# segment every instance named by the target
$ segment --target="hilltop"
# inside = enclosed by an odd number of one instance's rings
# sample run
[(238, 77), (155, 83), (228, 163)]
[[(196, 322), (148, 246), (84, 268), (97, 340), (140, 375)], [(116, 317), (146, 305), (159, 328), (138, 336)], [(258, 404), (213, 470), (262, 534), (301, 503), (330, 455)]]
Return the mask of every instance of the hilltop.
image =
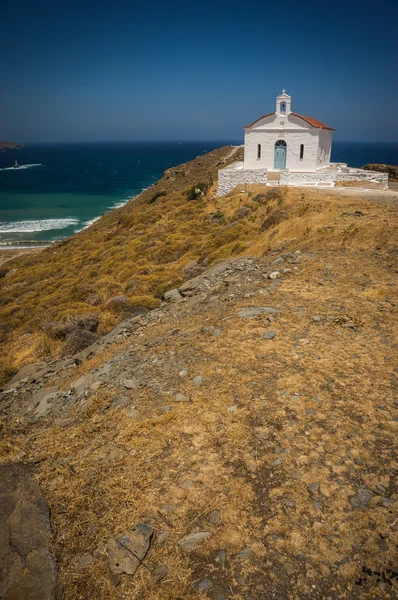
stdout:
[[(4, 386), (0, 401), (3, 416), (0, 445), (4, 542), (3, 561), (12, 574), (0, 590), (11, 598), (24, 598), (23, 580), (34, 581), (37, 597), (60, 598), (63, 584), (65, 599), (139, 600), (348, 599), (393, 599), (397, 593), (396, 457), (394, 439), (396, 424), (397, 245), (396, 240), (397, 206), (377, 204), (345, 192), (240, 186), (226, 197), (215, 198), (217, 168), (239, 158), (240, 149), (223, 148), (167, 171), (157, 185), (70, 239), (3, 264), (2, 294), (3, 349), (10, 357), (3, 367), (8, 379), (19, 365), (27, 364)], [(38, 566), (32, 558), (37, 552), (42, 558)]]

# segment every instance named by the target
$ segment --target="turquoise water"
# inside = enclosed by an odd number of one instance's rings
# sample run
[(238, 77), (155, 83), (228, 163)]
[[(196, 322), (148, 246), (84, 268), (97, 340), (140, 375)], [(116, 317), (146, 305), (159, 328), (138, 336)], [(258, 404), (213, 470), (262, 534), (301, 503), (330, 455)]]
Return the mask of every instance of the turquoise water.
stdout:
[[(87, 226), (100, 216), (112, 209), (122, 205), (158, 180), (166, 169), (190, 160), (230, 142), (214, 142), (154, 143), (107, 143), (42, 145), (30, 145), (24, 149), (0, 151), (0, 245), (28, 244), (49, 242), (69, 236)], [(16, 159), (21, 168), (12, 169)]]
[[(84, 228), (109, 210), (122, 205), (158, 180), (167, 168), (183, 163), (223, 145), (241, 143), (229, 140), (206, 142), (151, 142), (31, 145), (23, 149), (0, 151), (0, 245), (47, 243), (70, 235)], [(381, 163), (398, 165), (398, 144), (358, 143), (334, 142), (331, 160), (346, 162), (351, 166), (360, 167), (367, 163)], [(22, 166), (17, 169), (12, 169), (15, 159)]]

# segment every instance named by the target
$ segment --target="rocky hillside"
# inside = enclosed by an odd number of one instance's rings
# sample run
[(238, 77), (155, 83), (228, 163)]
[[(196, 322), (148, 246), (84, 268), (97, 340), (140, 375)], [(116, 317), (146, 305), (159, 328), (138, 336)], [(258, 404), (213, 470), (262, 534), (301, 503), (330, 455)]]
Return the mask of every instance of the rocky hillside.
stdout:
[[(320, 190), (243, 187), (222, 198), (215, 198), (216, 165), (234, 160), (233, 148), (224, 148), (165, 173), (158, 185), (73, 238), (34, 255), (21, 257), (4, 265), (2, 298), (7, 380), (0, 393), (0, 563), (0, 597), (9, 600), (37, 597), (41, 600), (198, 600), (325, 599), (368, 600), (397, 598), (398, 590), (397, 460), (395, 439), (397, 420), (397, 208)], [(42, 356), (42, 361), (25, 366), (10, 379), (12, 368)]]
[[(395, 436), (397, 414), (394, 406), (397, 320), (396, 309), (397, 285), (394, 257), (383, 249), (353, 250), (344, 246), (332, 249), (310, 245), (304, 250), (275, 249), (264, 256), (229, 259), (185, 282), (158, 309), (123, 321), (114, 331), (72, 358), (25, 367), (5, 388), (0, 401), (3, 414), (1, 456), (8, 469), (31, 469), (20, 485), (30, 490), (32, 471), (51, 512), (51, 538), (45, 520), (40, 538), (34, 511), (43, 510), (27, 496), (32, 521), (25, 519), (24, 538), (31, 540), (30, 550), (44, 546), (48, 598), (59, 598), (61, 581), (66, 599), (215, 599), (311, 598), (354, 599), (395, 598), (397, 593), (397, 506)], [(8, 598), (24, 598), (20, 562), (13, 562)], [(14, 511), (5, 524), (6, 508), (1, 529), (12, 534), (22, 528)], [(28, 563), (26, 574), (42, 589), (43, 571)], [(8, 565), (11, 552), (23, 557), (24, 546), (3, 551)], [(47, 547), (59, 566), (56, 575)]]
[[(107, 333), (127, 315), (141, 314), (160, 305), (165, 291), (174, 287), (223, 259), (249, 254), (260, 255), (281, 245), (297, 248), (318, 247), (364, 249), (381, 245), (387, 249), (392, 248), (395, 208), (369, 205), (364, 210), (360, 201), (341, 201), (325, 192), (280, 189), (240, 188), (224, 198), (215, 198), (217, 168), (239, 158), (242, 149), (229, 147), (220, 149), (166, 172), (159, 182), (123, 207), (107, 214), (89, 228), (70, 238), (38, 253), (20, 257), (3, 265), (0, 272), (0, 352), (5, 358), (0, 364), (3, 382), (26, 363), (57, 358), (73, 354)], [(364, 214), (360, 218), (354, 214), (356, 210)]]

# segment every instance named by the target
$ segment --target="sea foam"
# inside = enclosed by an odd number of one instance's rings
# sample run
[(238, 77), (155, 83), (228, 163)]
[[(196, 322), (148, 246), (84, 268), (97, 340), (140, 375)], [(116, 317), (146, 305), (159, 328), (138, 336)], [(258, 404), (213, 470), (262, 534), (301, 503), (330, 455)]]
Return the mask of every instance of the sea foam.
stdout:
[(23, 233), (56, 230), (79, 224), (79, 220), (75, 218), (65, 218), (63, 219), (54, 219), (32, 220), (5, 222), (0, 222), (0, 233)]

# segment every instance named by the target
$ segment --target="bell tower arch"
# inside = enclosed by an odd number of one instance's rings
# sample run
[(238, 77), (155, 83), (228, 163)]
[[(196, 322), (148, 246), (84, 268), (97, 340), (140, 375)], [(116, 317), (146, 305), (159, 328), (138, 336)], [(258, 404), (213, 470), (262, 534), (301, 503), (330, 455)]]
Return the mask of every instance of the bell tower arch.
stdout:
[(283, 89), (281, 94), (276, 98), (276, 113), (278, 117), (281, 116), (287, 116), (291, 111), (291, 97), (286, 93), (285, 89)]

